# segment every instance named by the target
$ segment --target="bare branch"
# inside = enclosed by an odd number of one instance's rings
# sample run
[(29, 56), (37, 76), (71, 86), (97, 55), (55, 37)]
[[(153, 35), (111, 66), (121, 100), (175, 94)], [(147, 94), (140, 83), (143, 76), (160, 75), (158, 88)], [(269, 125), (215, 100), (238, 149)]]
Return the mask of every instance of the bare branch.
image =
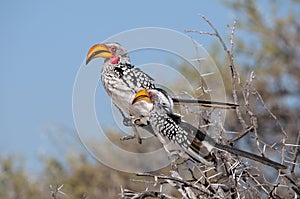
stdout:
[[(235, 137), (227, 141), (227, 144), (231, 144), (243, 138), (250, 133), (255, 136), (256, 148), (263, 157), (269, 156), (267, 148), (274, 149), (276, 144), (269, 144), (259, 136), (258, 120), (257, 113), (253, 107), (252, 101), (255, 96), (257, 101), (261, 104), (280, 129), (283, 135), (281, 141), (283, 147), (281, 149), (282, 163), (287, 163), (289, 159), (292, 166), (284, 170), (272, 172), (273, 180), (271, 183), (263, 167), (259, 167), (236, 157), (222, 151), (216, 151), (208, 154), (213, 156), (214, 166), (204, 165), (187, 160), (182, 156), (183, 162), (179, 164), (177, 160), (171, 158), (171, 164), (170, 175), (158, 175), (146, 173), (138, 173), (137, 176), (149, 177), (153, 178), (153, 182), (142, 180), (141, 181), (153, 186), (160, 185), (161, 187), (166, 184), (170, 185), (180, 193), (182, 198), (192, 199), (197, 198), (247, 198), (251, 197), (255, 198), (274, 197), (272, 198), (287, 197), (286, 191), (291, 191), (295, 196), (300, 194), (300, 190), (297, 178), (296, 168), (299, 154), (300, 136), (300, 131), (296, 143), (292, 145), (286, 144), (287, 134), (277, 117), (267, 107), (262, 97), (253, 85), (255, 78), (254, 72), (252, 72), (246, 82), (242, 82), (239, 73), (235, 64), (234, 53), (235, 44), (234, 39), (237, 22), (235, 19), (231, 28), (229, 45), (227, 46), (225, 42), (215, 27), (204, 15), (200, 17), (205, 21), (213, 31), (185, 30), (185, 32), (195, 33), (205, 35), (215, 36), (226, 53), (226, 58), (229, 62), (229, 66), (231, 78), (232, 95), (234, 103), (240, 105), (236, 110), (237, 119), (242, 129)], [(206, 120), (206, 116), (211, 114), (212, 109), (201, 112), (204, 124), (214, 129), (221, 134), (220, 139), (222, 143), (226, 142), (226, 136), (228, 132), (220, 121), (219, 122)], [(142, 192), (128, 192), (128, 197), (131, 193), (131, 198), (148, 197), (158, 197), (162, 198), (162, 191), (149, 191), (148, 189)], [(285, 155), (289, 152), (285, 149), (292, 146), (296, 148), (289, 153), (293, 155), (292, 159)], [(184, 110), (189, 114), (199, 114), (199, 112), (194, 111), (187, 106)], [(246, 103), (242, 110), (240, 102)], [(203, 58), (192, 60), (200, 62)], [(174, 196), (165, 196), (170, 198)]]
[[(235, 104), (240, 104), (239, 101), (237, 94), (236, 82), (240, 82), (239, 77), (239, 75), (235, 67), (234, 62), (233, 50), (234, 44), (234, 38), (235, 26), (237, 22), (235, 19), (234, 21), (231, 32), (230, 40), (231, 46), (230, 44), (230, 49), (228, 49), (223, 39), (216, 28), (215, 27), (205, 16), (201, 15), (202, 19), (207, 22), (209, 26), (213, 29), (214, 33), (194, 30), (185, 30), (185, 32), (192, 32), (200, 34), (206, 34), (214, 36), (216, 36), (221, 44), (224, 50), (227, 54), (230, 64), (229, 66), (231, 70), (232, 81), (232, 91), (233, 99)], [(245, 121), (241, 114), (240, 107), (236, 107), (236, 113), (239, 120), (244, 130), (248, 128), (248, 126)]]
[[(300, 146), (299, 148), (300, 144), (300, 132), (299, 130), (296, 142), (296, 146), (294, 150), (294, 154), (292, 160), (293, 163), (291, 167), (291, 172), (293, 176), (295, 176), (294, 171), (295, 170), (295, 166), (298, 158), (298, 156), (300, 152)], [(297, 177), (293, 177), (295, 178)]]
[(259, 92), (258, 92), (256, 88), (253, 88), (255, 92), (256, 97), (257, 96), (264, 108), (268, 113), (274, 120), (279, 128), (280, 128), (282, 133), (284, 134), (285, 138), (287, 138), (287, 134), (286, 132), (277, 118), (270, 110), (266, 105), (264, 102), (264, 101), (262, 97)]
[(151, 191), (147, 190), (142, 192), (135, 192), (128, 189), (122, 189), (121, 195), (123, 199), (124, 198), (136, 199), (152, 197), (164, 199), (175, 199), (177, 198), (168, 195), (164, 193), (156, 191)]
[(174, 183), (179, 183), (187, 187), (190, 187), (197, 190), (203, 192), (201, 193), (210, 194), (210, 192), (208, 192), (208, 190), (201, 189), (200, 187), (195, 185), (194, 183), (190, 183), (184, 180), (173, 177), (161, 175), (155, 175), (147, 173), (138, 173), (135, 175), (140, 176), (144, 176), (151, 177), (164, 180), (168, 180), (166, 181), (171, 184)]
[(233, 138), (227, 141), (228, 144), (230, 144), (237, 141), (246, 135), (254, 129), (254, 126), (251, 126), (249, 127), (241, 132), (241, 133), (238, 134), (238, 136), (236, 136)]
[(216, 34), (215, 33), (202, 31), (196, 30), (183, 30), (188, 33), (189, 32), (201, 34), (211, 35), (212, 36), (216, 36)]
[(235, 27), (237, 23), (237, 20), (235, 19), (232, 26), (232, 29), (230, 37), (230, 42), (231, 46), (230, 44), (230, 50), (231, 54), (233, 54), (234, 46), (234, 41)]

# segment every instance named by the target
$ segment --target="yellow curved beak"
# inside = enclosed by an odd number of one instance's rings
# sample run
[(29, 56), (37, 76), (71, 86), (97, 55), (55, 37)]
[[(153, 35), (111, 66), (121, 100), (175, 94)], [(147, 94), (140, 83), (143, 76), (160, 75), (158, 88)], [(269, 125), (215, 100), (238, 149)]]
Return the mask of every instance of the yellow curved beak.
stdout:
[(108, 47), (104, 44), (97, 44), (95, 45), (90, 48), (86, 58), (86, 64), (87, 64), (92, 60), (96, 58), (112, 58), (113, 56), (114, 55), (110, 52)]
[(140, 101), (145, 101), (150, 103), (152, 102), (150, 98), (149, 93), (148, 94), (147, 89), (143, 89), (139, 91), (138, 91), (135, 96), (132, 102), (132, 104), (134, 104)]

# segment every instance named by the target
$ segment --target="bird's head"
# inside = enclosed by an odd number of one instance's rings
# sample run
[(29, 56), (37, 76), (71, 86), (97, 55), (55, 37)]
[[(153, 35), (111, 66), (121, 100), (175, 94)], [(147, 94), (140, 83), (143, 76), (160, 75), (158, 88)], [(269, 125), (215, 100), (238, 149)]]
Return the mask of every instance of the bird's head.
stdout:
[(110, 61), (110, 63), (115, 64), (121, 59), (124, 59), (124, 61), (129, 61), (128, 53), (127, 53), (126, 49), (119, 44), (115, 42), (107, 42), (109, 43), (97, 44), (95, 45), (90, 48), (87, 55), (86, 60), (86, 64), (87, 64), (92, 60), (96, 58), (104, 58), (106, 62), (107, 61)]
[(140, 101), (145, 101), (154, 105), (154, 108), (159, 109), (163, 109), (168, 113), (172, 113), (173, 111), (173, 103), (172, 99), (165, 90), (157, 88), (155, 89), (143, 89), (137, 92), (133, 100), (132, 104), (134, 104)]

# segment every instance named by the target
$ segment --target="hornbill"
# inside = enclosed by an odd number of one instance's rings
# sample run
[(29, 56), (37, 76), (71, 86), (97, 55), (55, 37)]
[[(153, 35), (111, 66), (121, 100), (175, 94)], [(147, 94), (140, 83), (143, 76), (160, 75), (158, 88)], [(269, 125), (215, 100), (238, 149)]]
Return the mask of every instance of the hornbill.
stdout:
[[(138, 119), (141, 126), (147, 126), (147, 120), (145, 118), (137, 118), (142, 115), (148, 115), (150, 108), (148, 103), (140, 102), (139, 105), (133, 105), (132, 101), (136, 93), (141, 89), (152, 89), (156, 88), (154, 81), (151, 77), (138, 68), (136, 68), (130, 63), (130, 59), (127, 50), (119, 44), (114, 42), (110, 42), (106, 43), (93, 45), (88, 52), (86, 59), (86, 65), (96, 58), (104, 58), (104, 63), (101, 72), (101, 81), (107, 93), (116, 107), (119, 109), (123, 117), (123, 124), (127, 126), (132, 126), (135, 134), (139, 138), (135, 122)], [(236, 108), (237, 104), (218, 102), (216, 102), (201, 100), (171, 98), (174, 103), (187, 103), (198, 104), (207, 107), (214, 107), (232, 109)], [(129, 117), (129, 118), (125, 116), (124, 111)], [(141, 139), (139, 139), (139, 143), (141, 143)]]
[(173, 103), (171, 97), (164, 90), (156, 89), (143, 89), (138, 91), (133, 100), (132, 104), (134, 105), (143, 102), (148, 104), (151, 109), (149, 112), (148, 119), (149, 123), (151, 126), (154, 133), (160, 140), (164, 144), (166, 143), (166, 139), (176, 144), (188, 154), (191, 158), (195, 160), (203, 163), (207, 163), (207, 162), (201, 151), (204, 147), (210, 154), (214, 148), (216, 149), (228, 152), (232, 154), (250, 159), (264, 164), (272, 167), (276, 169), (286, 169), (287, 167), (279, 163), (273, 161), (265, 157), (260, 156), (226, 145), (218, 143), (212, 138), (207, 135), (197, 128), (181, 119), (181, 116), (173, 113)]

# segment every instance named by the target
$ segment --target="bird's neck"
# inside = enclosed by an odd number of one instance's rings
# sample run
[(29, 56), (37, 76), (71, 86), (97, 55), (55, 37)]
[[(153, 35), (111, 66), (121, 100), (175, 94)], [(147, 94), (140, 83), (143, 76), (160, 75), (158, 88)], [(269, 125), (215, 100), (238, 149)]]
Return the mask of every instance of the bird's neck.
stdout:
[(129, 64), (130, 64), (130, 58), (127, 56), (123, 56), (125, 57), (121, 57), (119, 61), (120, 63)]
[(120, 65), (130, 65), (130, 61), (129, 57), (125, 56), (126, 57), (118, 56), (114, 56), (116, 57), (109, 58), (104, 61), (104, 66), (114, 67), (118, 67)]
[(119, 62), (113, 62), (116, 60), (111, 60), (109, 59), (105, 60), (102, 68), (101, 73), (104, 74), (108, 73), (109, 74), (113, 72), (114, 74), (116, 69), (119, 70), (119, 69), (124, 70), (129, 69), (133, 67), (130, 63), (129, 59), (125, 58), (121, 58), (117, 61)]

